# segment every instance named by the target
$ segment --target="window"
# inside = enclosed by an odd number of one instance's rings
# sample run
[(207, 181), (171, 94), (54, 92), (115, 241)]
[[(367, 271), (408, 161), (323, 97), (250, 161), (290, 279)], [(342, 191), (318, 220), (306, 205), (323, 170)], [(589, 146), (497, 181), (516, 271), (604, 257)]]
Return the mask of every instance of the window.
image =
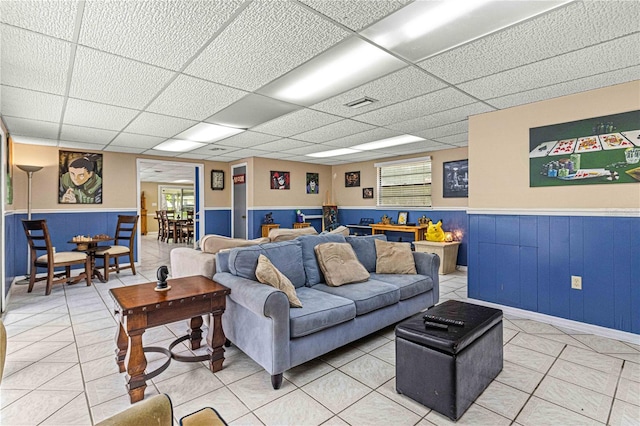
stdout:
[(186, 217), (186, 211), (194, 211), (194, 202), (195, 200), (193, 187), (165, 186), (160, 184), (159, 188), (160, 196), (160, 206), (162, 210), (174, 210), (180, 217)]
[(420, 158), (374, 164), (377, 168), (378, 186), (377, 206), (386, 207), (431, 207), (431, 157)]

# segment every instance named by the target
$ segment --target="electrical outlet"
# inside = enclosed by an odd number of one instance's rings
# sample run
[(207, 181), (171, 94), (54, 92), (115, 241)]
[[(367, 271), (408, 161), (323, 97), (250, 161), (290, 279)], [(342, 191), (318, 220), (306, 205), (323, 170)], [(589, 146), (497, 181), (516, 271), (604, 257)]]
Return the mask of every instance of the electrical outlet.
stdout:
[(582, 290), (582, 277), (580, 276), (571, 276), (571, 288), (573, 289)]

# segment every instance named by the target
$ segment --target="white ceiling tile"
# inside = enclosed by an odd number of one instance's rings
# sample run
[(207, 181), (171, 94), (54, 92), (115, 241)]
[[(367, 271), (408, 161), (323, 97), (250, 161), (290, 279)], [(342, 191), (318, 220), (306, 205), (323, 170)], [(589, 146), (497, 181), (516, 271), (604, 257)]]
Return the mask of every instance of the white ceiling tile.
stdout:
[(270, 121), (261, 125), (252, 128), (252, 130), (263, 133), (271, 134), (284, 137), (288, 137), (339, 121), (340, 117), (309, 109), (304, 109), (286, 115)]
[(308, 146), (313, 144), (307, 142), (303, 142), (298, 140), (284, 138), (279, 140), (267, 143), (254, 147), (259, 149), (263, 151), (272, 152), (280, 152), (287, 151), (294, 148), (298, 148)]
[(264, 158), (281, 159), (287, 159), (293, 157), (293, 155), (285, 152), (274, 152), (270, 153), (261, 153), (256, 156)]
[(622, 69), (561, 83), (530, 90), (488, 100), (487, 102), (501, 109), (539, 101), (605, 87), (636, 80), (640, 77), (640, 65)]
[(84, 47), (78, 47), (74, 64), (74, 68), (69, 95), (73, 97), (107, 104), (139, 109), (143, 108), (151, 101), (173, 76), (173, 72), (149, 65)]
[(135, 134), (125, 133), (121, 133), (109, 144), (112, 146), (130, 147), (139, 148), (145, 148), (147, 149), (152, 148), (166, 140), (167, 139), (163, 137), (159, 137)]
[(226, 155), (237, 150), (236, 148), (221, 146), (213, 144), (207, 144), (207, 145), (188, 152), (195, 154), (210, 155)]
[(106, 145), (108, 143), (117, 135), (117, 131), (106, 130), (75, 126), (66, 124), (63, 124), (61, 130), (60, 139), (68, 141), (82, 142), (93, 143)]
[(336, 139), (325, 142), (323, 144), (328, 146), (328, 149), (341, 148), (347, 148), (352, 146), (384, 139), (401, 135), (401, 133), (396, 131), (384, 128), (377, 128), (359, 133)]
[(468, 142), (468, 133), (464, 132), (466, 133), (455, 134), (453, 135), (440, 137), (436, 138), (436, 141), (447, 144), (458, 144), (463, 143), (466, 145)]
[(165, 157), (175, 157), (180, 153), (174, 152), (165, 151), (149, 149), (142, 152), (146, 155), (153, 155)]
[(181, 154), (176, 157), (180, 158), (184, 158), (195, 159), (204, 160), (208, 159), (213, 156), (211, 155), (202, 154), (188, 153), (184, 153), (186, 154)]
[(36, 138), (25, 136), (13, 135), (12, 138), (15, 144), (16, 143), (29, 145), (50, 146), (58, 146), (58, 141), (54, 139)]
[(82, 150), (86, 150), (101, 151), (105, 146), (105, 144), (96, 144), (88, 143), (73, 141), (60, 140), (58, 146), (62, 148), (69, 148)]
[(261, 2), (252, 2), (186, 69), (185, 73), (246, 90), (253, 90), (260, 87), (306, 61), (346, 37), (349, 33), (293, 2)]
[(136, 115), (139, 111), (118, 107), (70, 98), (68, 101), (64, 117), (64, 123), (110, 130), (120, 130), (130, 122)]
[(231, 153), (226, 153), (221, 155), (228, 156), (232, 156), (238, 158), (246, 158), (261, 155), (259, 154), (263, 153), (267, 151), (257, 150), (256, 150), (252, 148), (247, 148), (249, 149), (243, 149), (237, 150)]
[(1, 83), (5, 85), (14, 86), (56, 94), (63, 95), (66, 89), (66, 80), (71, 49), (71, 45), (67, 42), (1, 24), (0, 30), (2, 50), (0, 49), (1, 68), (0, 79)]
[(58, 139), (59, 124), (50, 122), (3, 116), (2, 118), (5, 123), (10, 134), (26, 136), (33, 138)]
[(18, 1), (4, 1), (0, 2), (0, 21), (12, 25), (28, 29), (32, 31), (68, 40), (72, 40), (74, 32), (78, 1), (72, 1), (68, 0), (62, 1), (22, 0)]
[(373, 129), (374, 126), (354, 120), (346, 119), (341, 121), (334, 123), (303, 133), (296, 135), (295, 138), (305, 141), (319, 143), (340, 138)]
[(419, 131), (467, 119), (469, 116), (496, 110), (480, 102), (475, 103), (447, 110), (410, 120), (394, 123), (387, 126), (392, 129), (405, 133), (414, 134)]
[(356, 116), (356, 119), (369, 123), (379, 125), (386, 125), (397, 122), (432, 114), (437, 113), (443, 110), (473, 103), (475, 100), (461, 92), (452, 88), (447, 88), (424, 95), (399, 103)]
[(487, 99), (538, 88), (571, 80), (631, 66), (638, 65), (640, 56), (631, 52), (640, 53), (638, 46), (640, 46), (640, 33), (638, 33), (587, 48), (572, 52), (472, 81), (458, 86), (463, 90), (481, 99)]
[(287, 150), (287, 153), (291, 155), (304, 155), (312, 153), (319, 152), (327, 150), (325, 145), (319, 144), (314, 144), (307, 146), (298, 148), (290, 149)]
[(353, 30), (357, 31), (390, 14), (414, 0), (379, 0), (357, 1), (337, 1), (315, 0), (299, 0), (326, 16)]
[(61, 118), (64, 99), (62, 96), (48, 94), (29, 90), (6, 86), (0, 86), (1, 100), (0, 109), (3, 115), (23, 118), (27, 118), (44, 121), (59, 122)]
[(242, 133), (241, 133), (222, 140), (215, 143), (215, 145), (219, 145), (232, 147), (239, 148), (246, 148), (273, 141), (279, 138), (276, 136), (253, 132), (251, 131), (247, 131)]
[(420, 132), (414, 133), (414, 135), (427, 139), (431, 139), (439, 137), (452, 135), (455, 134), (463, 133), (468, 131), (468, 122), (466, 119), (461, 121), (441, 126), (437, 126)]
[(147, 109), (148, 111), (201, 121), (234, 102), (244, 96), (245, 92), (181, 74), (170, 85)]
[(133, 133), (164, 137), (172, 137), (191, 127), (198, 123), (196, 121), (156, 114), (147, 112), (143, 112), (130, 123), (124, 130), (129, 133)]
[(79, 39), (81, 44), (94, 47), (98, 49), (175, 70), (179, 69), (208, 41), (242, 2), (238, 0), (215, 1), (94, 1), (86, 2), (83, 18), (83, 24)]
[[(408, 67), (381, 78), (312, 106), (312, 108), (345, 117), (350, 117), (387, 106), (413, 98), (420, 95), (444, 88), (445, 84), (414, 67)], [(372, 104), (358, 108), (350, 108), (344, 104), (366, 97), (378, 100)]]
[[(583, 31), (579, 33), (581, 38), (588, 40), (594, 40), (598, 42), (610, 40), (621, 36), (640, 31), (640, 24), (638, 18), (640, 15), (640, 2), (636, 1), (584, 1), (582, 3), (587, 13), (587, 17), (583, 18)], [(587, 27), (586, 20), (595, 23), (593, 34), (586, 34)], [(607, 25), (607, 22), (615, 23), (615, 25)]]

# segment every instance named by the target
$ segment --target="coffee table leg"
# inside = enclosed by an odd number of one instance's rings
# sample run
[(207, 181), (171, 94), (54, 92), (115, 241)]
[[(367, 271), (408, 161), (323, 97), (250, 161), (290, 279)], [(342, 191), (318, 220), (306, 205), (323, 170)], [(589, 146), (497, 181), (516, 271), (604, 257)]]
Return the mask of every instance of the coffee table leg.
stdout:
[(207, 336), (207, 342), (210, 348), (211, 353), (210, 362), (210, 370), (213, 372), (221, 371), (224, 360), (224, 354), (225, 350), (222, 346), (225, 344), (226, 340), (223, 330), (221, 319), (224, 311), (222, 308), (211, 313), (209, 328)]
[(116, 361), (119, 368), (119, 372), (121, 373), (125, 372), (125, 365), (124, 363), (127, 352), (128, 346), (128, 337), (121, 322), (119, 323), (118, 332), (117, 330), (115, 341), (116, 339), (116, 345), (117, 347), (115, 351), (116, 355)]
[(198, 349), (201, 347), (202, 331), (203, 320), (202, 316), (199, 316), (191, 318), (190, 323), (190, 327), (189, 331), (190, 335), (190, 344), (192, 350)]
[(143, 400), (146, 387), (146, 378), (144, 373), (147, 363), (142, 344), (142, 336), (145, 330), (146, 320), (146, 316), (142, 315), (129, 315), (127, 321), (127, 333), (129, 337), (129, 345), (125, 361), (127, 368), (127, 387), (131, 404)]

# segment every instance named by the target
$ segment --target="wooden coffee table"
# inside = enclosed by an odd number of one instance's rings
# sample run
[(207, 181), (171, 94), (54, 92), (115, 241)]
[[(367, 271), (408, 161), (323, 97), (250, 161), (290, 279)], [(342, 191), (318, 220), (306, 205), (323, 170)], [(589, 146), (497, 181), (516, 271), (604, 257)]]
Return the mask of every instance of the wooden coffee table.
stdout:
[[(226, 295), (230, 294), (230, 289), (203, 276), (194, 276), (167, 280), (170, 290), (161, 292), (155, 291), (156, 282), (110, 289), (110, 293), (115, 302), (115, 310), (119, 317), (120, 326), (116, 335), (116, 359), (120, 372), (127, 372), (127, 387), (131, 403), (143, 400), (147, 380), (156, 376), (165, 370), (173, 359), (184, 362), (197, 362), (209, 360), (211, 372), (221, 371), (224, 358), (224, 348), (225, 338), (221, 322), (221, 318), (226, 306)], [(142, 336), (146, 329), (178, 321), (190, 318), (190, 333), (174, 341), (168, 348), (142, 346)], [(172, 352), (173, 347), (186, 340), (190, 340), (192, 350), (200, 348), (203, 321), (201, 315), (211, 315), (208, 333), (206, 338), (209, 349), (207, 355), (193, 356), (182, 356)], [(158, 352), (167, 355), (167, 361), (154, 371), (144, 374), (147, 364), (144, 352)]]

